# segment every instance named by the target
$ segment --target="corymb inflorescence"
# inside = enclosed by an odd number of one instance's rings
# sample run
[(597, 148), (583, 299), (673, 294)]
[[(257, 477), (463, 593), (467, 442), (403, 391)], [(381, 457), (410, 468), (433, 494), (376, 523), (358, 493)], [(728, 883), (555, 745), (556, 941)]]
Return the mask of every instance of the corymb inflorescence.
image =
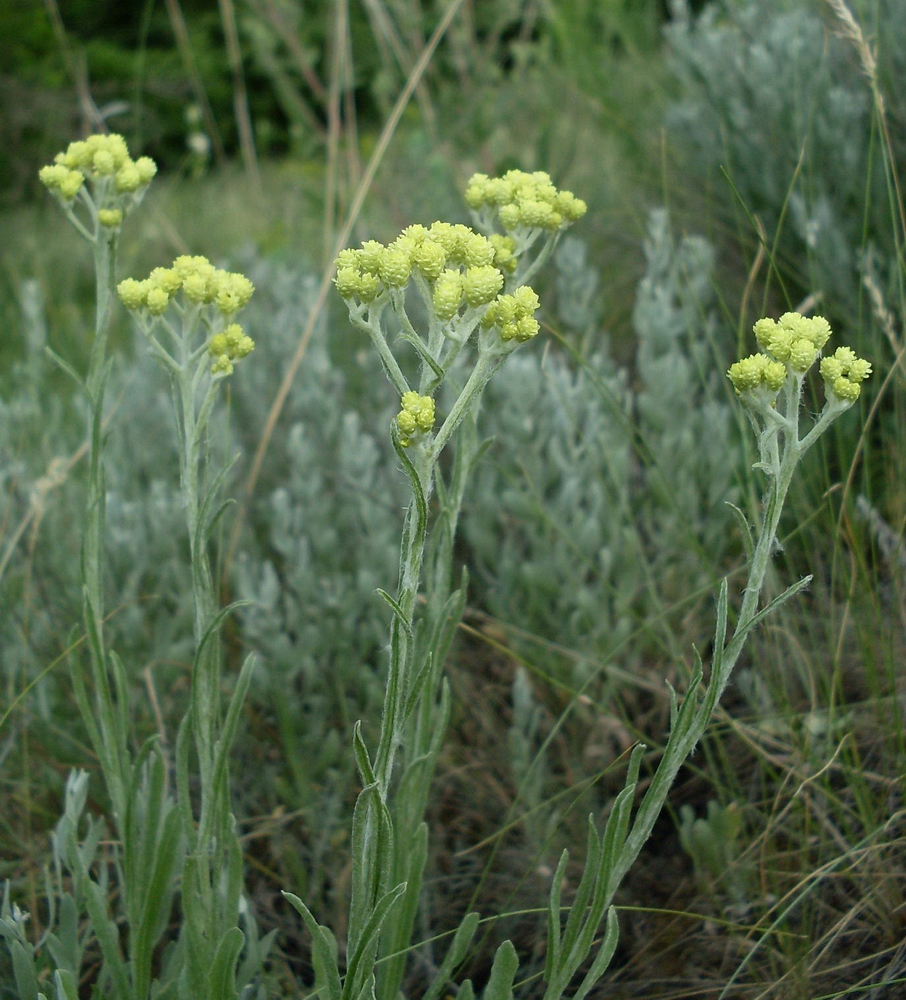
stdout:
[[(335, 286), (347, 304), (351, 321), (368, 335), (379, 353), (386, 374), (402, 398), (402, 408), (396, 419), (399, 444), (406, 449), (415, 443), (437, 456), (490, 378), (512, 351), (538, 334), (540, 327), (535, 315), (541, 304), (529, 281), (554, 250), (561, 233), (586, 212), (586, 204), (569, 192), (556, 189), (547, 173), (513, 170), (498, 179), (477, 173), (470, 179), (465, 197), (476, 228), (437, 221), (428, 226), (411, 224), (387, 245), (372, 239), (340, 252), (336, 260)], [(455, 366), (471, 356), (473, 365), (459, 396), (436, 435), (431, 435), (435, 420), (433, 396)], [(404, 371), (392, 347), (399, 339), (412, 346), (420, 368), (417, 383)], [(409, 288), (421, 299), (420, 330), (409, 314), (413, 297)], [(471, 341), (477, 355), (462, 352)], [(389, 320), (387, 306), (399, 322)]]
[(519, 170), (511, 170), (501, 177), (491, 178), (481, 173), (474, 174), (468, 183), (465, 194), (465, 201), (487, 225), (496, 218), (508, 233), (538, 229), (552, 231), (564, 230), (587, 212), (587, 205), (571, 192), (557, 189), (546, 172), (538, 171), (530, 173)]
[[(778, 321), (768, 318), (759, 319), (752, 328), (762, 352), (736, 362), (726, 373), (743, 402), (771, 403), (789, 379), (800, 385), (805, 374), (819, 357), (831, 334), (830, 325), (823, 316), (807, 318), (794, 311), (782, 315)], [(871, 373), (871, 363), (857, 357), (849, 347), (842, 347), (820, 361), (819, 371), (824, 381), (827, 403), (838, 409), (842, 403), (847, 406), (859, 398), (862, 383)]]
[(150, 332), (154, 320), (163, 316), (172, 307), (181, 318), (184, 335), (199, 324), (206, 339), (203, 347), (212, 359), (211, 374), (224, 376), (232, 373), (234, 362), (248, 355), (254, 348), (254, 342), (232, 318), (249, 302), (254, 290), (254, 284), (244, 275), (219, 269), (202, 256), (180, 256), (168, 268), (156, 267), (147, 278), (140, 280), (129, 278), (120, 282), (117, 289), (120, 299), (129, 310), (136, 313), (146, 332)]
[[(66, 150), (57, 154), (52, 165), (45, 166), (39, 172), (40, 180), (70, 214), (77, 198), (81, 199), (100, 231), (115, 231), (120, 227), (126, 214), (141, 201), (147, 188), (157, 171), (157, 165), (148, 157), (131, 158), (125, 139), (119, 134), (94, 134), (85, 139), (71, 142)], [(85, 235), (93, 239), (97, 235), (85, 230)]]

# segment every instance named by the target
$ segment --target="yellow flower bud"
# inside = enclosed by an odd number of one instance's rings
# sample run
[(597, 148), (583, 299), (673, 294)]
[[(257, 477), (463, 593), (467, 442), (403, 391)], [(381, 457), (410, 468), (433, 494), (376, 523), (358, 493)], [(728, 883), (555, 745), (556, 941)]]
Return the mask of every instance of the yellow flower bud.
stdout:
[(201, 303), (205, 301), (208, 293), (208, 282), (205, 276), (197, 272), (187, 276), (183, 281), (183, 290), (186, 297), (192, 302)]
[(363, 243), (361, 249), (358, 253), (358, 265), (361, 270), (372, 275), (379, 275), (381, 264), (385, 251), (385, 247), (377, 241), (370, 240)]
[(182, 282), (180, 275), (175, 268), (169, 268), (157, 267), (152, 270), (148, 280), (154, 285), (161, 288), (170, 295), (175, 294), (181, 286)]
[(352, 298), (358, 294), (360, 275), (359, 271), (355, 268), (346, 266), (339, 269), (334, 280), (336, 286), (341, 296), (345, 299)]
[(444, 269), (447, 257), (446, 252), (443, 247), (432, 239), (426, 239), (417, 247), (412, 256), (412, 263), (428, 281), (436, 280)]
[(247, 335), (243, 335), (237, 344), (235, 350), (235, 358), (240, 359), (245, 357), (253, 351), (255, 347), (255, 343), (251, 337)]
[(123, 212), (119, 209), (98, 209), (98, 220), (101, 226), (108, 228), (115, 228), (121, 225), (123, 217)]
[(166, 291), (158, 286), (153, 286), (148, 290), (146, 298), (146, 304), (149, 311), (152, 315), (160, 315), (165, 312), (169, 304), (169, 297)]
[(843, 375), (844, 367), (840, 361), (833, 357), (822, 358), (819, 367), (819, 371), (822, 377), (825, 381), (832, 382), (839, 378)]
[[(491, 302), (503, 287), (503, 276), (501, 272), (491, 265), (470, 267), (462, 277), (462, 290), (468, 305), (474, 308)], [(435, 300), (437, 294), (435, 289)]]
[(216, 290), (215, 301), (220, 311), (225, 315), (231, 315), (243, 308), (249, 302), (254, 290), (254, 285), (248, 278), (239, 273), (229, 273), (220, 271), (217, 276), (219, 280), (215, 281)]
[(61, 195), (65, 200), (70, 201), (76, 197), (84, 182), (84, 176), (80, 170), (70, 170), (67, 174), (61, 181), (59, 185), (59, 190)]
[(58, 163), (56, 164), (43, 167), (39, 172), (39, 178), (44, 185), (50, 190), (59, 189), (62, 182), (70, 173), (69, 168), (62, 164)]
[(764, 366), (762, 372), (762, 380), (769, 390), (773, 392), (779, 392), (786, 380), (788, 372), (786, 367), (783, 363), (775, 361), (768, 361)]
[(536, 319), (531, 316), (523, 316), (516, 321), (514, 337), (520, 342), (524, 342), (532, 338), (538, 334), (540, 327)]
[(380, 280), (376, 275), (368, 273), (364, 273), (359, 276), (357, 295), (365, 303), (369, 303), (375, 300), (380, 292), (381, 286)]
[(227, 338), (222, 332), (213, 336), (208, 346), (208, 350), (211, 355), (215, 357), (219, 357), (228, 354), (229, 348)]
[(149, 184), (157, 172), (157, 165), (150, 157), (142, 156), (135, 161), (134, 166), (139, 178), (139, 186), (143, 186)]
[(817, 357), (818, 351), (809, 338), (803, 337), (793, 342), (790, 347), (789, 362), (791, 368), (800, 373), (804, 373), (813, 364)]
[(129, 151), (125, 140), (122, 135), (113, 133), (107, 136), (107, 141), (106, 145), (107, 151), (112, 158), (116, 169), (119, 169), (129, 158)]
[(127, 309), (134, 310), (139, 308), (145, 305), (147, 292), (147, 283), (131, 278), (127, 278), (120, 282), (117, 287), (117, 291), (120, 299)]
[(379, 276), (388, 287), (401, 288), (405, 286), (409, 280), (411, 269), (410, 255), (399, 249), (386, 248), (382, 256), (379, 267)]
[(846, 402), (853, 402), (858, 399), (861, 393), (861, 384), (857, 382), (852, 382), (845, 377), (841, 376), (831, 384), (831, 388), (834, 395), (839, 399)]
[(90, 163), (91, 151), (87, 143), (81, 140), (77, 140), (69, 144), (65, 153), (59, 154), (57, 161), (72, 169), (76, 169), (80, 167), (87, 167)]
[(432, 299), (434, 310), (438, 318), (444, 321), (450, 320), (457, 312), (461, 304), (463, 296), (463, 277), (458, 270), (447, 269), (439, 277), (435, 285)]
[(479, 234), (472, 232), (462, 240), (461, 247), (462, 262), (470, 268), (493, 265), (495, 257), (495, 246), (490, 240)]
[(514, 204), (506, 204), (501, 207), (499, 211), (499, 219), (502, 226), (508, 231), (516, 229), (522, 222), (522, 214), (519, 207)]
[(421, 396), (416, 392), (411, 391), (404, 393), (401, 399), (401, 410), (397, 417), (397, 426), (399, 430), (401, 444), (405, 447), (409, 447), (412, 442), (412, 436), (419, 432), (427, 433), (433, 428), (435, 420), (435, 407), (434, 400), (427, 396)]
[(116, 165), (113, 157), (107, 149), (102, 149), (95, 152), (93, 156), (91, 166), (94, 172), (100, 176), (111, 176), (116, 170)]
[(126, 161), (115, 174), (115, 186), (117, 191), (121, 193), (129, 193), (134, 192), (141, 186), (142, 182), (140, 173), (135, 163), (131, 161)]

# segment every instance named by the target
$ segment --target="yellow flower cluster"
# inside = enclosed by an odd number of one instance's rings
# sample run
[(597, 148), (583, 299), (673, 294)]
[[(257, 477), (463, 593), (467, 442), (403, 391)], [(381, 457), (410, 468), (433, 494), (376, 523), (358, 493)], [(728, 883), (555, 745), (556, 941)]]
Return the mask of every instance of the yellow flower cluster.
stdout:
[[(764, 352), (742, 359), (731, 366), (727, 374), (738, 395), (763, 388), (773, 396), (782, 388), (790, 372), (800, 377), (815, 361), (830, 337), (831, 327), (824, 317), (805, 318), (794, 311), (781, 316), (779, 322), (766, 318), (758, 320), (753, 329), (757, 340)], [(840, 347), (832, 356), (822, 359), (819, 370), (829, 391), (839, 400), (852, 403), (860, 396), (861, 384), (871, 373), (871, 363), (857, 357), (849, 347)]]
[(239, 324), (233, 323), (226, 327), (224, 331), (212, 337), (208, 347), (209, 353), (215, 359), (211, 367), (212, 374), (230, 375), (233, 370), (233, 362), (247, 356), (255, 347), (254, 341), (245, 333)]
[(768, 318), (758, 320), (753, 327), (758, 344), (778, 361), (785, 363), (793, 370), (801, 374), (808, 370), (817, 358), (830, 336), (831, 332), (830, 326), (826, 319), (820, 316), (808, 318), (794, 312), (789, 312), (782, 315), (778, 322)]
[(533, 314), (540, 306), (538, 296), (530, 286), (521, 286), (511, 294), (499, 296), (490, 306), (480, 322), (485, 329), (497, 327), (501, 340), (524, 342), (536, 336), (539, 331), (539, 325)]
[(160, 315), (165, 311), (174, 295), (181, 290), (186, 299), (195, 304), (214, 304), (223, 316), (232, 316), (247, 304), (254, 291), (254, 284), (242, 274), (229, 272), (215, 267), (204, 256), (183, 256), (177, 257), (170, 268), (156, 267), (145, 280), (125, 279), (118, 285), (118, 293), (125, 306), (131, 310), (146, 309), (153, 315)]
[(727, 373), (738, 395), (744, 392), (752, 391), (763, 385), (772, 393), (777, 394), (786, 380), (788, 372), (786, 366), (781, 362), (771, 360), (767, 355), (759, 353), (734, 363), (730, 368)]
[(556, 189), (547, 173), (540, 171), (529, 173), (518, 170), (510, 170), (503, 177), (491, 178), (482, 173), (476, 173), (470, 179), (465, 194), (465, 200), (471, 208), (477, 211), (487, 207), (495, 211), (503, 228), (508, 232), (520, 229), (540, 228), (551, 231), (565, 229), (584, 215), (587, 210), (586, 203), (569, 191)]
[(849, 402), (855, 401), (861, 393), (861, 384), (871, 373), (871, 365), (868, 361), (858, 358), (849, 347), (840, 347), (829, 357), (822, 359), (819, 367), (819, 371), (827, 386), (838, 399)]
[(39, 172), (40, 182), (66, 202), (72, 202), (87, 179), (95, 190), (99, 209), (98, 217), (102, 227), (115, 228), (121, 223), (124, 211), (139, 199), (157, 171), (156, 163), (148, 157), (131, 158), (126, 142), (120, 134), (94, 134), (85, 139), (70, 143), (66, 150), (55, 156), (54, 164), (43, 167)]
[(429, 433), (435, 424), (435, 402), (430, 396), (420, 396), (416, 391), (410, 391), (403, 394), (401, 401), (402, 408), (396, 419), (400, 434), (400, 442), (403, 447), (409, 447), (413, 442), (413, 437), (419, 433)]
[(344, 299), (357, 299), (364, 303), (372, 303), (390, 289), (405, 287), (414, 272), (433, 285), (434, 299), (439, 318), (450, 320), (465, 301), (473, 308), (490, 302), (503, 285), (504, 272), (512, 272), (516, 268), (515, 242), (510, 238), (499, 235), (486, 238), (464, 225), (435, 222), (429, 227), (414, 225), (407, 228), (388, 246), (373, 240), (362, 243), (361, 249), (344, 249), (335, 261), (337, 269), (335, 284)]
[[(129, 278), (120, 282), (117, 289), (120, 299), (127, 308), (134, 311), (146, 311), (152, 316), (162, 315), (180, 291), (191, 306), (211, 306), (218, 316), (230, 318), (247, 304), (254, 291), (254, 284), (242, 274), (230, 272), (214, 267), (205, 256), (184, 256), (177, 257), (170, 268), (156, 267), (146, 279), (140, 280)], [(209, 352), (215, 359), (211, 369), (214, 374), (230, 374), (234, 368), (232, 362), (246, 356), (254, 349), (254, 343), (235, 322), (213, 336), (208, 346)]]

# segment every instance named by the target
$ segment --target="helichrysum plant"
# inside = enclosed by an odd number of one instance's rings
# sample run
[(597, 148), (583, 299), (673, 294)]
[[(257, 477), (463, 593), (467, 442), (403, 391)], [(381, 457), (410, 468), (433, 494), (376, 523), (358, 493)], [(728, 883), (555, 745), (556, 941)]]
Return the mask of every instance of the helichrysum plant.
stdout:
[[(421, 818), (448, 711), (448, 694), (439, 672), (462, 606), (462, 591), (450, 595), (451, 549), (466, 479), (478, 452), (475, 418), (478, 398), (509, 352), (537, 334), (537, 295), (522, 282), (550, 252), (555, 240), (546, 240), (533, 260), (527, 253), (546, 230), (556, 234), (580, 202), (555, 190), (545, 175), (512, 172), (502, 179), (473, 178), (466, 195), (479, 227), (501, 226), (505, 232), (484, 240), (470, 229), (439, 224), (410, 227), (388, 246), (371, 241), (339, 255), (336, 282), (356, 326), (368, 335), (401, 402), (390, 433), (412, 490), (401, 551), (400, 583), (395, 597), (381, 593), (392, 610), (390, 664), (380, 738), (375, 752), (368, 750), (357, 728), (354, 743), (363, 789), (356, 804), (352, 838), (352, 883), (344, 978), (333, 937), (298, 897), (287, 894), (311, 931), (317, 988), (333, 1000), (364, 996), (396, 996), (402, 985), (426, 856), (427, 831)], [(649, 835), (679, 768), (702, 736), (751, 628), (809, 582), (803, 579), (763, 609), (758, 602), (792, 472), (804, 452), (836, 416), (851, 405), (871, 367), (843, 348), (820, 363), (828, 389), (827, 407), (806, 435), (799, 437), (799, 408), (805, 372), (818, 358), (830, 332), (826, 321), (787, 314), (777, 323), (762, 319), (755, 329), (764, 353), (735, 364), (729, 375), (759, 434), (761, 465), (770, 478), (765, 516), (754, 545), (749, 580), (735, 629), (729, 639), (727, 584), (720, 591), (710, 682), (703, 691), (703, 669), (699, 659), (682, 703), (672, 694), (671, 733), (659, 767), (633, 818), (631, 812), (643, 747), (632, 750), (626, 786), (615, 801), (602, 836), (591, 823), (585, 870), (564, 925), (559, 897), (569, 855), (564, 852), (554, 877), (550, 900), (545, 999), (562, 998), (595, 948), (592, 962), (573, 996), (583, 998), (606, 969), (616, 948), (618, 927), (612, 902), (615, 891)], [(479, 917), (466, 915), (426, 995), (432, 999), (445, 990), (474, 933)], [(498, 949), (484, 997), (509, 998), (520, 962), (509, 940)], [(409, 314), (408, 286), (422, 302), (428, 330), (420, 333)], [(436, 462), (456, 434), (456, 453), (448, 482)], [(458, 389), (445, 415), (438, 413), (439, 388), (454, 381)], [(428, 545), (428, 499), (436, 490), (439, 509), (434, 535)], [(391, 336), (411, 347), (407, 365), (398, 359)], [(471, 998), (473, 986), (465, 980), (456, 996)], [(424, 610), (416, 612), (417, 593), (423, 592)], [(417, 375), (405, 373), (415, 363)]]
[[(103, 824), (90, 818), (82, 831), (88, 776), (78, 771), (69, 778), (65, 813), (54, 840), (55, 882), (48, 881), (51, 921), (42, 942), (49, 957), (54, 1000), (75, 1000), (84, 974), (81, 962), (90, 948), (100, 955), (96, 994), (123, 1000), (159, 996), (232, 1000), (261, 967), (262, 949), (242, 901), (241, 853), (229, 807), (228, 757), (252, 663), (247, 660), (225, 713), (221, 708), (219, 628), (229, 610), (218, 606), (209, 560), (209, 541), (223, 510), (217, 492), (227, 470), (214, 467), (207, 437), (219, 384), (255, 346), (235, 320), (254, 290), (248, 278), (215, 268), (203, 257), (182, 257), (141, 281), (126, 279), (117, 286), (120, 300), (134, 314), (153, 354), (169, 375), (176, 427), (180, 487), (188, 537), (194, 612), (194, 649), (190, 703), (176, 742), (175, 796), (170, 788), (171, 764), (155, 736), (135, 750), (130, 729), (130, 681), (126, 666), (105, 640), (104, 556), (106, 488), (103, 462), (105, 391), (111, 365), (106, 355), (107, 326), (113, 300), (116, 238), (126, 216), (138, 204), (156, 170), (149, 158), (131, 159), (123, 137), (98, 135), (73, 143), (39, 174), (77, 229), (93, 246), (97, 279), (96, 329), (85, 379), (59, 358), (86, 398), (89, 417), (88, 487), (82, 544), (82, 586), (88, 672), (77, 658), (71, 673), (76, 699), (109, 795), (115, 837), (114, 864), (119, 892), (108, 893), (111, 866), (96, 853)], [(23, 931), (25, 916), (4, 897), (0, 928), (10, 950), (17, 987), (23, 1000), (42, 1000), (37, 952)], [(178, 888), (182, 917), (179, 939), (160, 952)]]
[[(378, 746), (370, 751), (357, 727), (353, 743), (363, 787), (355, 807), (352, 836), (352, 891), (347, 933), (345, 978), (341, 977), (331, 932), (319, 924), (302, 899), (288, 894), (312, 933), (317, 984), (332, 1000), (374, 995), (396, 997), (403, 983), (427, 855), (427, 829), (422, 818), (449, 711), (449, 692), (442, 678), (443, 662), (463, 607), (463, 588), (451, 593), (454, 538), (467, 479), (480, 451), (475, 422), (479, 399), (488, 382), (513, 352), (539, 334), (539, 298), (528, 282), (556, 245), (561, 233), (584, 214), (586, 205), (569, 192), (557, 190), (547, 174), (511, 171), (500, 179), (474, 174), (465, 193), (476, 228), (440, 222), (410, 226), (386, 246), (373, 240), (339, 254), (335, 281), (354, 325), (368, 336), (400, 401), (390, 428), (391, 439), (412, 491), (400, 551), (400, 578), (395, 596), (380, 592), (392, 611), (389, 670)], [(437, 997), (464, 955), (479, 922), (474, 912), (464, 919), (426, 996)], [(512, 944), (499, 952), (492, 981), (508, 990), (515, 970)], [(438, 460), (455, 438), (455, 453), (449, 473), (443, 473)], [(436, 492), (438, 508), (429, 544), (429, 500)]]

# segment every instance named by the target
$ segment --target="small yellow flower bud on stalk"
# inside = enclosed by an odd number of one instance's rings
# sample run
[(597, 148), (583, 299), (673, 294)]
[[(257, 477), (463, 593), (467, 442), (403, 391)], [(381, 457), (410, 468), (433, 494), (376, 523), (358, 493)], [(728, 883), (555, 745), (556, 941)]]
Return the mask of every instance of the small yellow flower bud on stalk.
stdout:
[(808, 370), (817, 358), (819, 351), (809, 339), (801, 338), (790, 345), (789, 363), (791, 368), (798, 373), (803, 373)]
[(474, 268), (492, 265), (495, 261), (496, 249), (494, 244), (487, 238), (479, 234), (469, 231), (462, 241), (461, 252), (463, 264), (469, 268)]
[[(54, 156), (54, 165), (43, 168), (39, 173), (41, 181), (65, 203), (71, 203), (85, 186), (97, 212), (97, 222), (101, 229), (114, 229), (119, 227), (128, 211), (140, 201), (157, 168), (153, 161), (145, 156), (134, 162), (130, 157), (123, 136), (95, 134), (83, 140), (70, 143), (66, 150)], [(98, 239), (98, 232), (92, 233), (73, 214), (69, 216), (88, 239)]]
[(494, 258), (492, 262), (499, 270), (511, 273), (516, 269), (518, 262), (515, 255), (516, 245), (515, 241), (510, 237), (499, 234), (493, 234), (488, 238), (494, 249)]
[(108, 176), (113, 174), (116, 169), (114, 158), (109, 151), (105, 149), (101, 149), (96, 152), (92, 159), (92, 168), (95, 173), (100, 176)]
[(858, 399), (861, 393), (861, 383), (871, 375), (871, 365), (868, 361), (858, 358), (849, 347), (840, 347), (829, 357), (821, 360), (819, 371), (825, 383), (826, 393), (829, 391), (836, 399), (849, 403)]
[(435, 284), (432, 300), (435, 313), (440, 320), (447, 321), (455, 316), (462, 302), (463, 296), (463, 278), (459, 270), (447, 269), (440, 275)]
[(117, 172), (115, 178), (115, 184), (117, 192), (130, 193), (134, 193), (141, 185), (141, 177), (138, 169), (135, 163), (130, 162), (123, 165)]
[(514, 341), (522, 343), (536, 336), (540, 328), (533, 314), (540, 306), (537, 294), (528, 286), (521, 286), (511, 295), (500, 295), (489, 307), (481, 321), (482, 327), (486, 329), (496, 327), (501, 340), (505, 342)]
[(385, 251), (385, 247), (377, 241), (370, 240), (363, 243), (361, 249), (358, 253), (358, 265), (361, 270), (372, 275), (378, 275), (380, 270)]
[(417, 434), (430, 432), (434, 425), (435, 419), (435, 404), (433, 398), (426, 396), (421, 396), (416, 392), (410, 391), (403, 394), (401, 401), (402, 408), (397, 417), (397, 424), (400, 434), (400, 442), (403, 447), (408, 447), (413, 443), (413, 439)]
[(72, 201), (76, 196), (84, 183), (85, 177), (79, 170), (71, 170), (62, 180), (59, 186), (59, 190), (63, 199), (67, 201)]
[(411, 263), (409, 255), (402, 250), (386, 248), (381, 259), (379, 270), (379, 275), (384, 284), (393, 288), (402, 288), (408, 283), (411, 270)]
[(181, 286), (182, 281), (178, 272), (173, 268), (169, 268), (157, 267), (152, 270), (149, 279), (154, 285), (163, 289), (169, 295), (176, 293)]
[(220, 280), (216, 283), (217, 287), (215, 299), (218, 309), (225, 315), (232, 315), (244, 307), (248, 302), (254, 290), (254, 284), (243, 274), (220, 272)]
[(376, 275), (368, 273), (364, 273), (359, 276), (357, 294), (363, 303), (368, 303), (373, 302), (379, 295), (381, 288), (381, 284), (380, 280)]
[(334, 281), (338, 291), (344, 299), (348, 299), (352, 298), (358, 294), (360, 274), (356, 267), (339, 267)]
[(122, 209), (100, 209), (98, 212), (98, 220), (101, 226), (112, 229), (121, 225), (123, 217)]
[(503, 287), (504, 279), (502, 273), (493, 266), (487, 265), (483, 266), (470, 267), (462, 277), (462, 288), (467, 304), (474, 308), (491, 302)]
[(158, 286), (155, 286), (149, 289), (146, 298), (146, 303), (149, 313), (154, 316), (162, 315), (166, 310), (169, 304), (170, 299), (166, 291)]
[(425, 239), (417, 248), (413, 254), (412, 263), (427, 280), (436, 280), (444, 269), (447, 256), (443, 247), (437, 242), (432, 239)]
[(135, 166), (138, 172), (140, 184), (143, 186), (149, 184), (157, 172), (157, 165), (150, 157), (144, 156), (135, 161)]
[(131, 278), (127, 278), (120, 282), (117, 288), (118, 294), (125, 307), (130, 310), (135, 310), (145, 305), (146, 300), (147, 290), (145, 283)]

